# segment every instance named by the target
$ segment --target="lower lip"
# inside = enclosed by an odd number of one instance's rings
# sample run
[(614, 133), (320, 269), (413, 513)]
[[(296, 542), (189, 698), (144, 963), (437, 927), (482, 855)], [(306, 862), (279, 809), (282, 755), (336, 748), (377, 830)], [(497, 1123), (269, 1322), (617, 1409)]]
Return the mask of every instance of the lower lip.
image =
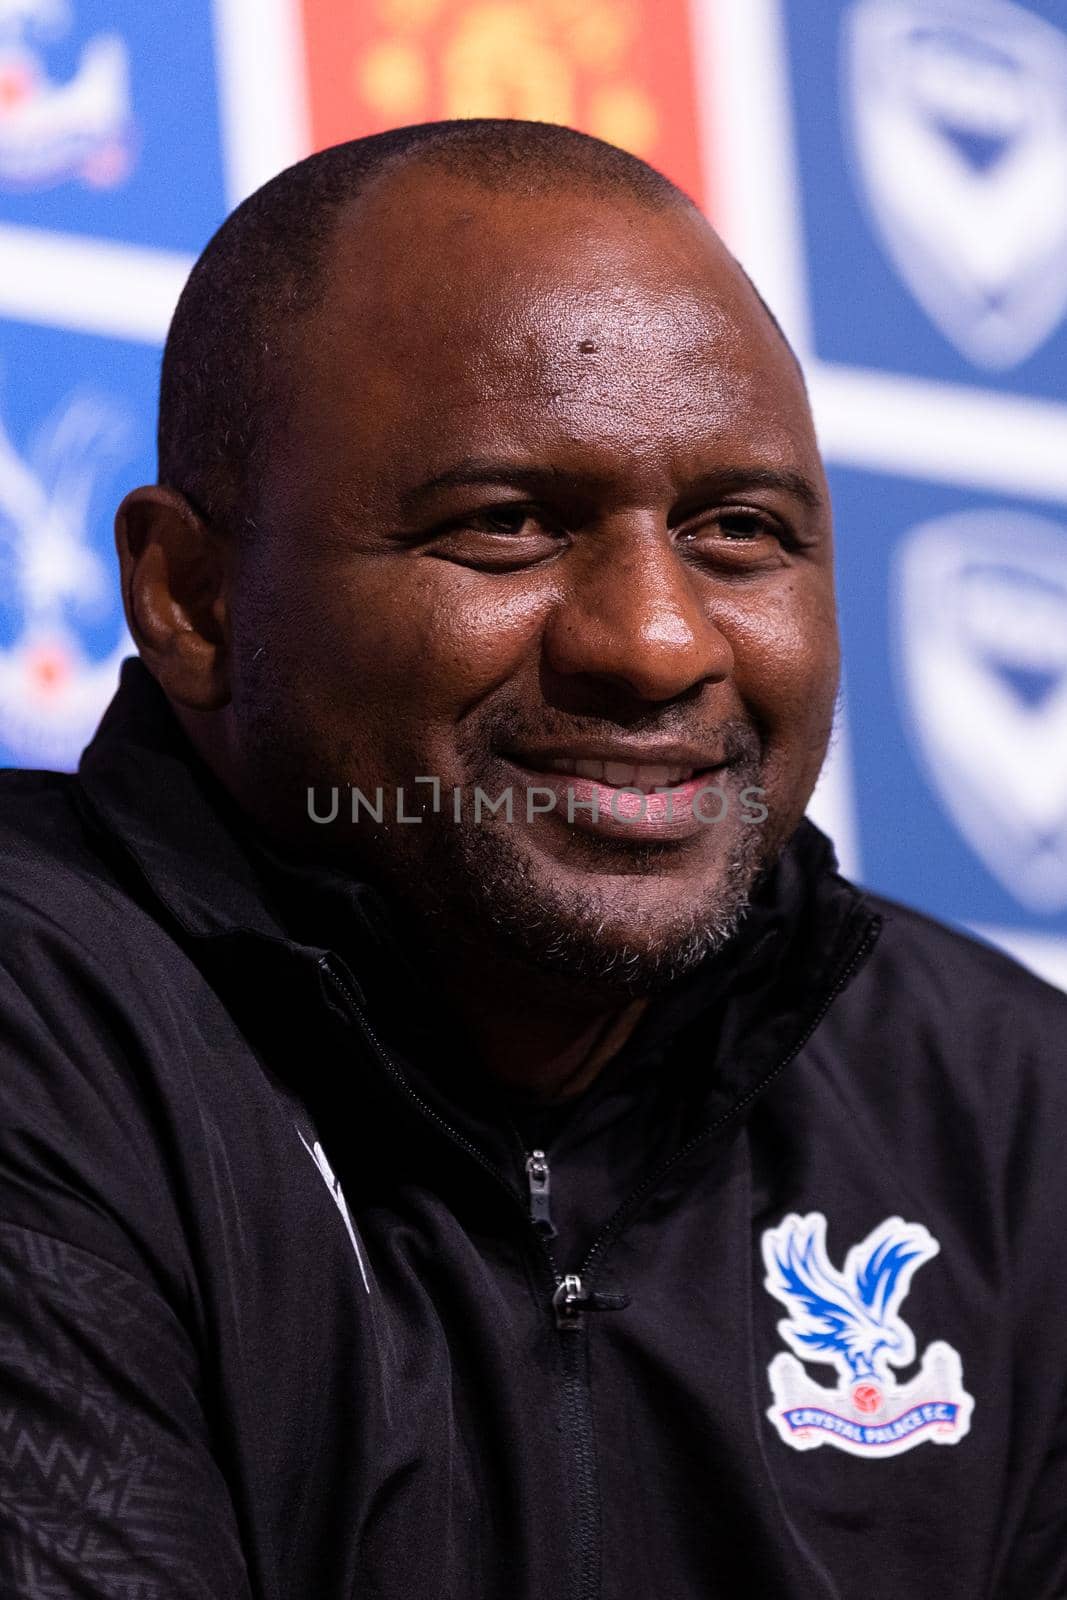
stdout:
[[(710, 831), (716, 821), (727, 821), (734, 802), (723, 782), (725, 767), (709, 769), (665, 791), (646, 794), (568, 773), (535, 771), (515, 766), (524, 783), (515, 785), (517, 801), (526, 799), (523, 791), (534, 791), (528, 802), (539, 808), (530, 820), (543, 816), (569, 826), (602, 836), (644, 843), (661, 840), (678, 840)], [(516, 816), (527, 817), (523, 804), (516, 805)], [(550, 793), (554, 802), (548, 810)]]

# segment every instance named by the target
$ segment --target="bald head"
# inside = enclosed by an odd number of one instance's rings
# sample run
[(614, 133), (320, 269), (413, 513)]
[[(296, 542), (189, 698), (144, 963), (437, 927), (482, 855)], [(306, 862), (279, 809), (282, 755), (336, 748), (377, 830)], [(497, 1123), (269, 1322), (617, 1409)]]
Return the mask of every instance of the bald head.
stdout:
[[(458, 185), (534, 201), (569, 191), (608, 208), (676, 209), (707, 229), (691, 199), (647, 163), (601, 140), (552, 124), (494, 119), (475, 119), (417, 125), (347, 142), (318, 153), (281, 173), (238, 207), (209, 242), (190, 275), (174, 315), (163, 358), (158, 425), (159, 482), (179, 491), (217, 532), (240, 533), (252, 520), (257, 485), (279, 426), (289, 413), (295, 389), (294, 352), (299, 329), (322, 301), (339, 231), (363, 233), (361, 258), (372, 258), (379, 238), (373, 220), (389, 213), (388, 195), (411, 166), (428, 169), (446, 187)], [(727, 259), (781, 339), (781, 329), (738, 265)], [(361, 204), (374, 195), (378, 205)]]

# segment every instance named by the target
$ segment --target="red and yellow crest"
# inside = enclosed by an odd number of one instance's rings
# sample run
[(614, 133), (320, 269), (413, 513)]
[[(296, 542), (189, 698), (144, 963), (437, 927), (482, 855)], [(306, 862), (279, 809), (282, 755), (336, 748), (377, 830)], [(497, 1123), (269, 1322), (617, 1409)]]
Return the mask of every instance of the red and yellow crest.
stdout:
[(358, 0), (304, 0), (312, 139), (316, 148), (394, 126), (453, 117), (517, 117), (566, 124), (601, 137), (647, 159), (703, 204), (708, 199), (701, 165), (688, 10), (685, 0)]

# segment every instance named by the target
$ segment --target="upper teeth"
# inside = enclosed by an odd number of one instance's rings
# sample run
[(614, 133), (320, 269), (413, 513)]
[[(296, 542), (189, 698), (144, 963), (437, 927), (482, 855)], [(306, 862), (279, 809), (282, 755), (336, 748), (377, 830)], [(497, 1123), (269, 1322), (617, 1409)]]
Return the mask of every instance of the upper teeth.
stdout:
[(613, 787), (638, 789), (648, 794), (660, 788), (683, 783), (693, 776), (695, 768), (676, 764), (631, 764), (611, 761), (581, 760), (570, 758), (545, 759), (545, 769), (594, 780)]

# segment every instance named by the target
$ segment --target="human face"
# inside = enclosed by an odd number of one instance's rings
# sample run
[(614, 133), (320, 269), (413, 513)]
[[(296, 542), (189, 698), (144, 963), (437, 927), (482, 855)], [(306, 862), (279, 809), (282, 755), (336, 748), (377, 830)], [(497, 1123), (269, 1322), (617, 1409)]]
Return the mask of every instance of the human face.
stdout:
[[(798, 824), (825, 753), (838, 677), (828, 501), (804, 389), (791, 357), (724, 248), (696, 215), (574, 193), (513, 198), (415, 167), (381, 185), (338, 230), (323, 302), (300, 332), (292, 400), (259, 490), (255, 535), (239, 565), (232, 604), (230, 733), (236, 786), (249, 809), (382, 886), (427, 933), (640, 990), (672, 976), (730, 935), (751, 884)], [(347, 807), (351, 788), (388, 798), (382, 823)], [(337, 820), (319, 825), (308, 817), (308, 788), (320, 816), (333, 785), (342, 795)], [(514, 813), (473, 813), (476, 790), (494, 799), (510, 789)], [(625, 786), (681, 788), (673, 798), (618, 795)], [(393, 800), (398, 784), (419, 823), (400, 823)], [(442, 804), (432, 810), (432, 788), (415, 777), (438, 778)]]

